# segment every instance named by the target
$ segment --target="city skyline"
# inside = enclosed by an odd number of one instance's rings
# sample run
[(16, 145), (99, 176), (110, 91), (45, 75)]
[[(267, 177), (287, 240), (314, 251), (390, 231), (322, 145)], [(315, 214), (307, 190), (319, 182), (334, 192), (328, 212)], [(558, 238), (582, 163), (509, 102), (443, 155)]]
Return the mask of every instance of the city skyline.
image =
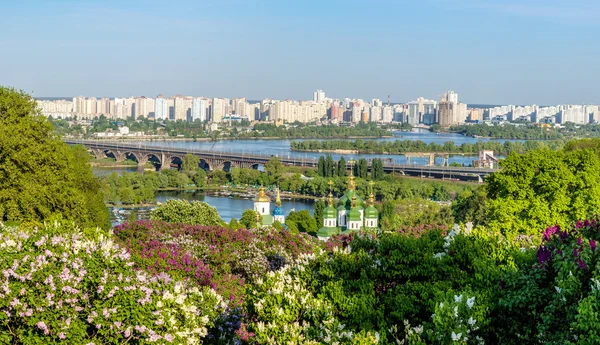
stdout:
[(590, 0), (579, 1), (576, 6), (565, 2), (532, 0), (479, 2), (470, 0), (382, 1), (308, 1), (297, 4), (273, 1), (188, 1), (162, 2), (154, 1), (90, 2), (83, 3), (75, 1), (47, 2), (33, 0), (25, 3), (7, 2), (0, 5), (0, 18), (8, 31), (0, 41), (0, 46), (12, 53), (0, 55), (0, 73), (3, 84), (23, 89), (37, 97), (55, 97), (80, 94), (103, 96), (129, 95), (186, 94), (246, 97), (250, 99), (303, 99), (305, 90), (328, 89), (332, 97), (383, 98), (390, 94), (394, 102), (406, 102), (422, 95), (440, 96), (450, 87), (467, 96), (465, 103), (490, 104), (600, 104), (599, 75), (595, 60), (600, 53), (600, 47), (593, 44), (600, 27), (600, 4)]
[(78, 96), (68, 99), (39, 101), (38, 104), (43, 115), (61, 118), (79, 117), (89, 119), (102, 115), (112, 119), (138, 118), (143, 117), (158, 120), (173, 120), (211, 122), (216, 124), (234, 121), (265, 121), (280, 125), (297, 121), (304, 123), (315, 122), (356, 124), (372, 122), (379, 123), (407, 123), (413, 126), (438, 124), (443, 127), (466, 123), (479, 123), (498, 124), (514, 121), (553, 124), (564, 124), (569, 122), (576, 124), (600, 123), (600, 109), (598, 105), (588, 104), (581, 105), (571, 104), (562, 104), (550, 106), (530, 105), (523, 106), (515, 105), (492, 106), (485, 108), (469, 108), (466, 103), (459, 101), (459, 95), (454, 91), (447, 91), (438, 101), (421, 97), (409, 102), (392, 104), (389, 97), (387, 103), (376, 97), (369, 101), (359, 98), (334, 99), (327, 96), (324, 90), (319, 89), (313, 92), (312, 100), (278, 100), (265, 98), (258, 102), (250, 102), (245, 98), (218, 98), (196, 97), (180, 94), (172, 96), (159, 95), (154, 98), (143, 96), (119, 98), (102, 98)]

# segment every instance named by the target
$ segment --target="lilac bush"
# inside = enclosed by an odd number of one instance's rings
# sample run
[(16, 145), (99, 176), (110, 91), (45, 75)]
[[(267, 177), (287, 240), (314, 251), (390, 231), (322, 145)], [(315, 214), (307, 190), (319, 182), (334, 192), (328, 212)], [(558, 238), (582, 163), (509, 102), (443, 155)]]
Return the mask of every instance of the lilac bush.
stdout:
[(151, 274), (138, 270), (126, 250), (114, 243), (111, 235), (100, 230), (83, 231), (71, 225), (52, 223), (39, 228), (1, 226), (0, 231), (0, 267), (2, 274), (0, 278), (0, 343), (52, 343), (62, 341), (74, 344), (145, 343), (200, 344), (217, 317), (217, 309), (228, 306), (215, 291), (208, 287), (200, 287), (172, 279), (167, 273)]

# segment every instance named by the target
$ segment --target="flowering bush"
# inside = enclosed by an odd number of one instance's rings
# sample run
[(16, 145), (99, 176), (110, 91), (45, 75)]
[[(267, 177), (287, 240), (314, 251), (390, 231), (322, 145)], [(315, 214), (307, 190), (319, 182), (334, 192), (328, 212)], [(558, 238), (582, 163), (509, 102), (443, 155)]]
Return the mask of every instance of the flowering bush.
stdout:
[(600, 297), (598, 280), (600, 276), (599, 255), (597, 244), (600, 239), (600, 221), (598, 216), (588, 220), (578, 221), (565, 228), (555, 226), (547, 228), (542, 235), (542, 243), (538, 248), (536, 257), (531, 259), (529, 267), (516, 274), (507, 277), (504, 283), (503, 297), (499, 302), (502, 314), (506, 316), (504, 338), (506, 342), (519, 343), (538, 341), (544, 343), (577, 344), (596, 344), (600, 338), (600, 308), (598, 303)]
[(286, 266), (279, 271), (267, 273), (264, 279), (259, 279), (253, 287), (249, 288), (247, 306), (254, 321), (248, 326), (254, 333), (253, 343), (261, 344), (379, 344), (379, 336), (371, 332), (359, 332), (355, 333), (351, 330), (346, 330), (344, 325), (336, 319), (334, 306), (325, 299), (317, 297), (310, 291), (304, 274), (315, 255), (302, 255), (294, 264)]
[(438, 303), (435, 308), (435, 312), (432, 316), (432, 321), (433, 327), (429, 330), (429, 334), (433, 341), (444, 343), (469, 344), (484, 344), (484, 339), (476, 334), (484, 314), (476, 304), (476, 297), (465, 294), (460, 294), (456, 295), (450, 291), (443, 301)]
[(70, 225), (54, 223), (40, 228), (17, 228), (2, 226), (0, 230), (0, 267), (2, 274), (0, 281), (0, 343), (44, 344), (62, 341), (74, 344), (143, 343), (155, 342), (170, 343), (200, 344), (217, 316), (216, 310), (227, 306), (214, 290), (207, 287), (201, 288), (173, 279), (165, 272), (152, 276), (142, 271), (137, 271), (127, 252), (112, 241), (110, 234), (97, 230), (82, 231)]

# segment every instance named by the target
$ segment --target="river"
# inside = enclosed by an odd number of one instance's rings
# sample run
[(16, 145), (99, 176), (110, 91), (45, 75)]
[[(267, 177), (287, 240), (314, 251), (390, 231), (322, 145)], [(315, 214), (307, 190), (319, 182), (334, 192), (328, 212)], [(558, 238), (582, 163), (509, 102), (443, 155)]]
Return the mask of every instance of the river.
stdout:
[[(155, 201), (163, 203), (170, 199), (177, 199), (203, 201), (216, 208), (224, 221), (229, 222), (233, 217), (239, 220), (244, 210), (249, 209), (253, 209), (253, 200), (249, 199), (235, 198), (207, 195), (202, 192), (192, 191), (158, 191)], [(109, 207), (109, 211), (111, 216), (111, 221), (113, 225), (117, 225), (127, 219), (133, 212), (137, 219), (148, 219), (150, 211), (155, 207), (130, 208), (124, 207)], [(308, 210), (312, 213), (314, 206), (312, 200), (283, 200), (282, 205), (287, 215), (290, 211), (294, 210), (298, 211), (303, 210)], [(271, 205), (272, 209), (275, 205), (274, 202)]]
[[(313, 139), (244, 139), (242, 140), (225, 140), (192, 142), (194, 141), (126, 141), (130, 143), (143, 145), (202, 150), (207, 150), (253, 154), (276, 155), (280, 157), (293, 157), (318, 158), (328, 153), (304, 152), (292, 151), (289, 144), (293, 141), (315, 140)], [(473, 138), (454, 133), (435, 133), (422, 129), (415, 129), (410, 132), (392, 132), (394, 137), (386, 138), (360, 139), (365, 141), (370, 140), (379, 142), (401, 140), (418, 140), (428, 143), (435, 143), (442, 144), (448, 141), (452, 141), (457, 145), (465, 143), (475, 143), (479, 141), (498, 141), (503, 142), (512, 140), (501, 139)], [(405, 155), (365, 154), (339, 154), (331, 153), (332, 159), (337, 160), (343, 155), (346, 159), (353, 158), (364, 158), (368, 159), (377, 158), (387, 159), (396, 164), (407, 164)], [(449, 157), (449, 163), (456, 163), (468, 165), (478, 156), (471, 154), (467, 155), (455, 154)], [(428, 165), (428, 158), (420, 157), (411, 159), (411, 164)], [(442, 158), (436, 158), (436, 164), (442, 164)], [(329, 140), (342, 140), (340, 139), (325, 139)]]
[[(251, 139), (247, 140), (226, 140), (194, 142), (188, 141), (128, 141), (128, 143), (137, 143), (143, 145), (220, 151), (244, 153), (257, 153), (269, 155), (277, 155), (281, 157), (294, 157), (317, 158), (325, 153), (304, 152), (290, 151), (290, 142), (295, 141), (312, 140), (310, 139), (276, 139), (272, 140), (258, 139)], [(162, 202), (174, 198), (203, 201), (217, 208), (222, 219), (228, 223), (233, 217), (239, 219), (244, 210), (253, 208), (252, 200), (205, 195), (203, 192), (169, 191), (158, 192), (156, 200)], [(474, 138), (452, 133), (435, 133), (420, 129), (416, 129), (410, 132), (393, 132), (394, 138), (361, 139), (365, 140), (384, 141), (407, 140), (420, 140), (426, 143), (442, 143), (452, 141), (457, 145), (464, 143), (474, 143), (478, 141), (507, 141), (503, 139), (496, 139)], [(147, 219), (151, 208), (112, 208), (110, 210), (113, 224), (119, 223), (126, 219), (133, 210), (137, 214), (137, 219)], [(346, 159), (353, 158), (377, 158), (390, 159), (397, 164), (406, 164), (406, 158), (402, 155), (362, 154), (344, 155)], [(291, 209), (300, 210), (309, 209), (312, 213), (313, 205), (312, 201), (284, 201), (283, 205), (287, 214)], [(140, 171), (136, 166), (119, 168), (94, 168), (95, 173), (100, 176), (112, 173), (114, 170), (118, 173)], [(451, 155), (448, 163), (470, 164), (477, 157), (473, 155)], [(424, 158), (412, 158), (410, 163), (421, 165), (428, 164), (428, 160)], [(343, 155), (331, 154), (336, 161)], [(440, 159), (436, 159), (436, 163), (441, 164)]]

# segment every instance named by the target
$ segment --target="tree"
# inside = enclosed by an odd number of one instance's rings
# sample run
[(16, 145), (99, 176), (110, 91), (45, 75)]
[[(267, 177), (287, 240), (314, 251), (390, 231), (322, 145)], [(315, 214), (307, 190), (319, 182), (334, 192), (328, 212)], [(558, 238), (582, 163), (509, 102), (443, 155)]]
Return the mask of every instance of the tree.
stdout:
[(195, 185), (199, 188), (203, 188), (206, 184), (206, 179), (207, 175), (205, 171), (201, 169), (200, 169), (192, 176), (192, 180)]
[(356, 177), (365, 178), (367, 177), (368, 169), (368, 164), (366, 160), (367, 159), (362, 158), (358, 160), (358, 162), (354, 168)]
[(385, 175), (384, 171), (383, 162), (380, 158), (376, 158), (372, 160), (371, 176), (373, 180), (379, 180), (383, 179)]
[(323, 222), (324, 210), (326, 206), (324, 200), (320, 199), (315, 203), (314, 218), (315, 219), (317, 226), (319, 226), (323, 224)]
[(121, 201), (122, 204), (133, 204), (135, 201), (135, 194), (133, 188), (134, 187), (124, 187), (126, 188), (121, 188), (119, 191), (119, 197)]
[(105, 189), (99, 178), (94, 175), (89, 165), (89, 155), (85, 148), (79, 146), (71, 148), (53, 133), (52, 124), (41, 114), (36, 102), (31, 96), (8, 87), (0, 87), (0, 219), (4, 221), (42, 221), (56, 215), (72, 221), (81, 226), (98, 226), (106, 228), (110, 226), (108, 212), (104, 204)]
[(337, 169), (337, 168), (333, 159), (331, 155), (327, 155), (326, 159), (325, 160), (325, 177), (334, 177), (336, 173)]
[(194, 172), (198, 170), (200, 162), (200, 158), (192, 154), (188, 153), (183, 158), (181, 166), (181, 170), (184, 172)]
[(326, 173), (325, 158), (322, 156), (320, 156), (318, 160), (317, 172), (318, 176), (325, 177), (326, 177)]
[(314, 234), (317, 232), (318, 228), (317, 224), (314, 218), (310, 214), (309, 210), (304, 210), (300, 211), (291, 211), (287, 218), (285, 222), (288, 227), (292, 233), (301, 232), (305, 232), (310, 234)]
[(214, 170), (211, 174), (211, 183), (215, 185), (222, 185), (226, 183), (228, 181), (226, 172), (222, 170)]
[(344, 157), (343, 156), (339, 159), (338, 163), (337, 176), (343, 177), (346, 176), (346, 161)]
[(283, 226), (280, 221), (276, 220), (275, 220), (272, 225), (275, 229), (280, 231), (283, 230)]
[(380, 215), (380, 220), (387, 219), (391, 219), (394, 213), (395, 205), (394, 201), (389, 200), (387, 200), (383, 202), (382, 209)]
[(546, 227), (555, 225), (566, 226), (571, 222), (595, 214), (600, 208), (600, 160), (594, 151), (588, 148), (581, 150), (576, 149), (568, 152), (543, 149), (531, 151), (523, 155), (512, 153), (502, 162), (502, 169), (486, 178), (488, 224), (492, 230), (500, 231), (512, 237), (519, 233), (537, 234)]
[(258, 221), (257, 220), (257, 214), (254, 210), (250, 209), (248, 209), (243, 212), (239, 222), (242, 226), (248, 229), (255, 228), (257, 227), (257, 222), (259, 222), (262, 222), (262, 216), (259, 215), (258, 220)]
[(170, 199), (165, 203), (160, 205), (150, 213), (150, 219), (155, 220), (160, 220), (171, 223), (182, 223), (194, 225), (202, 225), (207, 226), (224, 225), (215, 207), (211, 206), (204, 202), (194, 201), (190, 202), (185, 200)]
[(229, 226), (231, 229), (236, 229), (234, 230), (240, 229), (244, 227), (236, 218), (232, 218), (230, 221)]
[(264, 166), (265, 170), (269, 175), (274, 183), (278, 185), (280, 181), (283, 171), (283, 166), (279, 157), (272, 157)]

